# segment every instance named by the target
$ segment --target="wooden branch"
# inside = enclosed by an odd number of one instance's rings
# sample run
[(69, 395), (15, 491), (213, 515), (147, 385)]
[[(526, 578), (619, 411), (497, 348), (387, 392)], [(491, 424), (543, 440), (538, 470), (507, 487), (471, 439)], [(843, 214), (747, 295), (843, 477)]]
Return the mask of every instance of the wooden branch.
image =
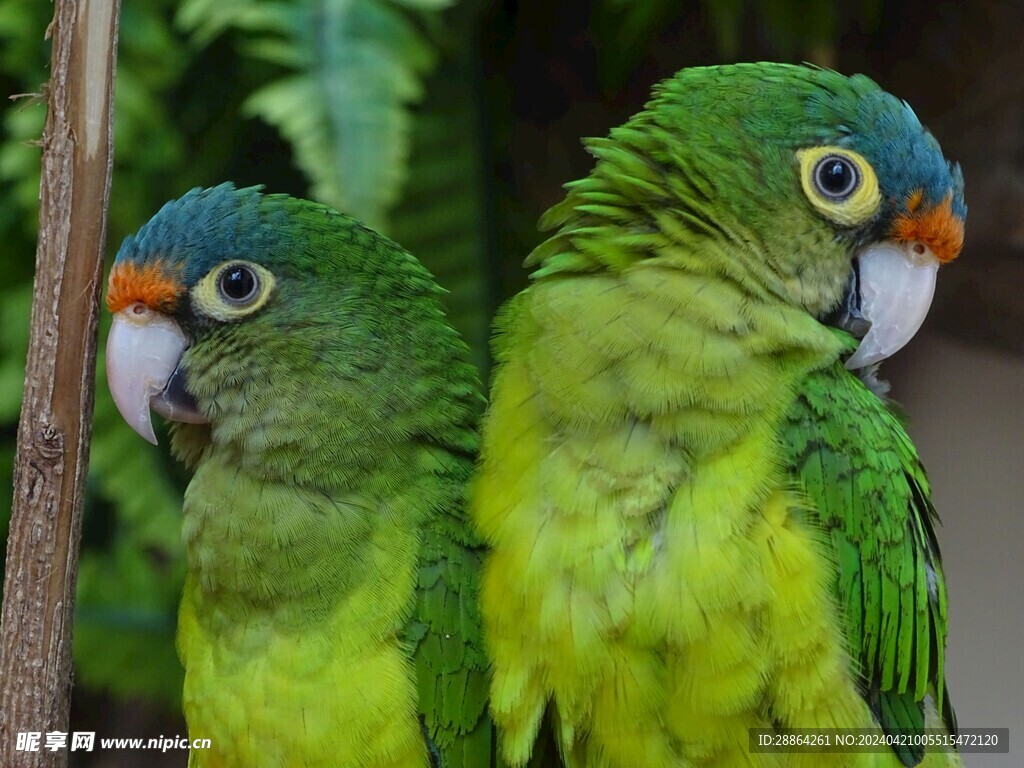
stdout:
[[(48, 112), (43, 137), (40, 221), (30, 338), (14, 480), (14, 499), (8, 540), (2, 613), (0, 617), (0, 765), (9, 768), (53, 768), (67, 765), (69, 748), (45, 750), (45, 732), (67, 732), (71, 679), (71, 635), (81, 521), (93, 406), (97, 327), (112, 159), (112, 114), (119, 0), (57, 0), (51, 30), (53, 38)], [(17, 750), (18, 732), (42, 732), (38, 751)]]

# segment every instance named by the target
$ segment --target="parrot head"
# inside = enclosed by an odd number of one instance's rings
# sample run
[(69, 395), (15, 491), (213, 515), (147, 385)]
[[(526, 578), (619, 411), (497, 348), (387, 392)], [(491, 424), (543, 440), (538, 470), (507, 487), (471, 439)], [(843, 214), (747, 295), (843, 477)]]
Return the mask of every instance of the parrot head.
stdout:
[[(265, 468), (315, 477), (319, 471), (353, 462), (357, 446), (381, 446), (431, 428), (429, 421), (444, 401), (450, 409), (468, 408), (474, 387), (463, 344), (445, 320), (438, 299), (440, 292), (427, 270), (395, 243), (328, 207), (282, 195), (263, 195), (258, 188), (237, 189), (230, 183), (207, 189), (195, 189), (164, 206), (140, 231), (123, 242), (110, 274), (107, 301), (114, 318), (107, 345), (107, 377), (113, 397), (125, 420), (142, 436), (155, 444), (150, 409), (177, 424), (172, 431), (172, 447), (189, 462), (211, 442), (226, 445)], [(304, 455), (302, 467), (293, 459)]]
[(847, 273), (844, 295), (832, 319), (863, 341), (846, 363), (849, 369), (859, 369), (884, 360), (907, 343), (922, 325), (933, 298), (938, 267), (957, 258), (963, 245), (966, 208), (960, 166), (947, 161), (933, 135), (922, 126), (910, 106), (887, 93), (863, 75), (846, 78), (826, 70), (808, 69), (816, 88), (804, 101), (809, 122), (817, 123), (817, 129), (795, 132), (800, 138), (792, 168), (799, 177), (804, 211), (825, 225), (841, 255), (839, 276)]
[(649, 180), (658, 174), (669, 181), (646, 185), (659, 193), (642, 204), (652, 209), (677, 208), (690, 228), (709, 238), (729, 239), (738, 258), (732, 269), (760, 282), (760, 287), (863, 339), (846, 366), (855, 370), (885, 359), (909, 341), (923, 321), (932, 300), (938, 266), (953, 260), (962, 249), (966, 211), (960, 167), (947, 161), (934, 137), (924, 128), (910, 107), (861, 75), (847, 77), (828, 70), (806, 66), (760, 63), (688, 69), (659, 84), (645, 110), (611, 134), (611, 139), (646, 159), (639, 173)]

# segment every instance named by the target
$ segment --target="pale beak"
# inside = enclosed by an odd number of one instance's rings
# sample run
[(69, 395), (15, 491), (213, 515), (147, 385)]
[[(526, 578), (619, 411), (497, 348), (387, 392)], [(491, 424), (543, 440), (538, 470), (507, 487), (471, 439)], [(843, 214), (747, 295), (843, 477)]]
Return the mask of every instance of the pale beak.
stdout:
[(906, 345), (919, 329), (928, 313), (934, 294), (939, 261), (927, 246), (919, 242), (882, 241), (867, 247), (858, 254), (853, 289), (856, 293), (852, 298), (859, 305), (852, 313), (866, 330), (859, 347), (846, 362), (846, 367), (851, 370), (862, 368), (884, 360)]
[(171, 420), (205, 424), (208, 420), (196, 408), (195, 403), (184, 387), (183, 374), (179, 368), (181, 356), (188, 347), (188, 341), (178, 324), (171, 318), (149, 308), (141, 302), (136, 302), (115, 314), (106, 349), (106, 368), (109, 388), (119, 411), (128, 424), (141, 436), (152, 444), (158, 443), (149, 417), (151, 409)]

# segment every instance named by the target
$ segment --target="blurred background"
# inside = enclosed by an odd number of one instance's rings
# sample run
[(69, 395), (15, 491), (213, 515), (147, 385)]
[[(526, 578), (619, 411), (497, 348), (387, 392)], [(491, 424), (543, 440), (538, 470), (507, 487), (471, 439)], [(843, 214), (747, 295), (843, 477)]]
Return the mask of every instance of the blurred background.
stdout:
[[(895, 397), (904, 403), (935, 489), (951, 602), (949, 685), (962, 727), (1010, 727), (1010, 756), (965, 756), (966, 766), (1024, 766), (1024, 555), (1024, 447), (1024, 46), (1024, 2), (946, 3), (929, 0), (645, 0), (499, 2), (495, 0), (123, 0), (116, 94), (115, 151), (107, 257), (164, 202), (193, 187), (227, 180), (322, 200), (390, 234), (424, 261), (448, 289), (451, 314), (486, 370), (488, 322), (496, 306), (527, 282), (520, 262), (539, 239), (535, 220), (562, 196), (561, 184), (586, 174), (592, 163), (578, 139), (602, 135), (640, 109), (655, 82), (686, 66), (763, 59), (810, 62), (867, 75), (909, 102), (964, 171), (970, 211), (964, 255), (941, 273), (938, 297), (922, 332), (886, 369)], [(176, 607), (183, 576), (178, 517), (186, 476), (161, 447), (150, 447), (124, 426), (99, 378), (75, 624), (76, 683), (71, 729), (96, 731), (99, 737), (185, 734), (178, 710), (182, 674), (173, 647)], [(0, 166), (0, 478), (10, 478), (23, 379), (38, 210), (39, 139), (45, 108), (40, 93), (48, 76), (49, 43), (43, 39), (53, 5), (35, 0), (0, 0), (0, 94), (26, 94), (3, 105)], [(75, 767), (185, 766), (186, 753), (71, 752)], [(5, 540), (11, 485), (0, 482), (0, 540)]]

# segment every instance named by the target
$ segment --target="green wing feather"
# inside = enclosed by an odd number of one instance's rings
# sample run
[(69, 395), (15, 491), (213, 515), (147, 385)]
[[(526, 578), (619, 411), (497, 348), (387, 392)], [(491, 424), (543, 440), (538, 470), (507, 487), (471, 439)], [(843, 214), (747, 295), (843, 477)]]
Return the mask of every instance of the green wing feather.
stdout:
[[(433, 768), (505, 768), (506, 764), (498, 754), (495, 733), (487, 708), (490, 680), (489, 667), (483, 643), (477, 595), (483, 550), (463, 513), (462, 499), (460, 495), (449, 508), (455, 512), (440, 516), (437, 523), (427, 530), (421, 560), (416, 614), (405, 635), (412, 646), (417, 671), (420, 712)], [(528, 768), (549, 768), (563, 764), (547, 721), (536, 741)], [(456, 459), (458, 476), (469, 475), (472, 464), (469, 455)]]
[[(487, 710), (489, 680), (477, 599), (478, 581), (482, 552), (463, 513), (461, 493), (451, 503), (450, 514), (439, 516), (425, 532), (420, 565), (416, 611), (407, 636), (414, 643), (413, 656), (416, 665), (420, 711), (433, 763), (438, 768), (468, 768), (494, 766), (493, 729)], [(454, 472), (467, 479), (473, 465), (470, 457), (455, 457), (439, 453), (438, 460), (454, 462)]]
[[(944, 653), (947, 630), (947, 596), (934, 527), (937, 517), (930, 500), (930, 488), (918, 454), (894, 410), (839, 362), (808, 375), (788, 415), (784, 435), (790, 470), (810, 499), (809, 521), (827, 532), (837, 566), (833, 588), (846, 624), (851, 654), (859, 663), (863, 695), (886, 733), (920, 733), (925, 726), (924, 698), (931, 694), (949, 729), (955, 729), (955, 720), (944, 687)], [(904, 766), (914, 766), (924, 758), (923, 747), (896, 750)]]

